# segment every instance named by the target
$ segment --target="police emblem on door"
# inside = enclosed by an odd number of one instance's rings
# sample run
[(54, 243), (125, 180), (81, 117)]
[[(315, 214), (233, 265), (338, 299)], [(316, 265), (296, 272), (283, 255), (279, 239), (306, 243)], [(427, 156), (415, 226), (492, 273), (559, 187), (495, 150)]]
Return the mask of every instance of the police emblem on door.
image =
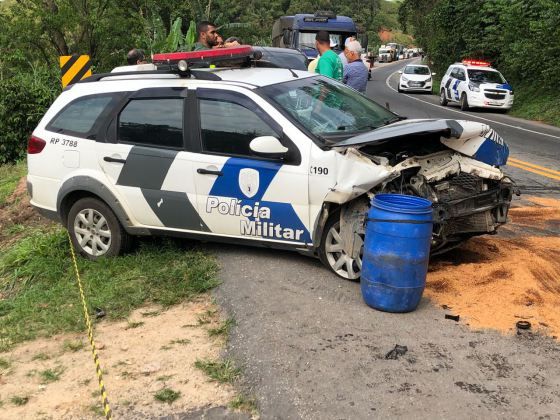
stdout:
[(244, 168), (239, 171), (239, 183), (240, 189), (247, 198), (252, 198), (257, 194), (259, 187), (259, 173), (256, 169)]

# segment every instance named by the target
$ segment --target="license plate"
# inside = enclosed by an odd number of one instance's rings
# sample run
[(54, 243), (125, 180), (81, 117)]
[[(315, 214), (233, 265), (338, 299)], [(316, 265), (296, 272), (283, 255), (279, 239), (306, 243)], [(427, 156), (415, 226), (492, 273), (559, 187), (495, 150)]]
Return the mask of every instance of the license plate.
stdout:
[(417, 87), (421, 86), (421, 83), (417, 82), (412, 82), (411, 81), (410, 86)]
[(487, 102), (491, 105), (502, 105), (502, 102), (498, 101), (489, 101)]

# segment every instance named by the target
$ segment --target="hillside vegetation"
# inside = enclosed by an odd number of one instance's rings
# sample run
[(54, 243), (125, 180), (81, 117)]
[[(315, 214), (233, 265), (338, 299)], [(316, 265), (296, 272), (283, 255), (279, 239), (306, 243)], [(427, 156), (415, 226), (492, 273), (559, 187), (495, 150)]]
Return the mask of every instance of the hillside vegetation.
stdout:
[(417, 43), (425, 49), (436, 71), (441, 75), (451, 63), (467, 58), (488, 60), (513, 84), (516, 98), (512, 113), (519, 116), (539, 120), (560, 126), (560, 99), (558, 95), (560, 76), (558, 69), (558, 58), (560, 54), (560, 2), (556, 0), (403, 0), (399, 10), (399, 18), (402, 26), (416, 37)]

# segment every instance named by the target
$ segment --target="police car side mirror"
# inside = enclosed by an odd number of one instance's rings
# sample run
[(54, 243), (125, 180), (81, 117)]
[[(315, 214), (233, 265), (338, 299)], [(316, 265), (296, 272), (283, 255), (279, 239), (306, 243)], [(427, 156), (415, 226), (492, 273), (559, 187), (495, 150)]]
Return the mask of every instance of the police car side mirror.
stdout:
[(399, 70), (398, 73), (401, 74), (404, 72), (401, 70)]
[(434, 72), (433, 71), (432, 76), (435, 76), (437, 74)]
[(272, 136), (260, 136), (262, 137), (257, 137), (252, 140), (249, 145), (250, 149), (255, 155), (268, 158), (277, 159), (283, 158), (288, 153), (289, 149), (281, 144), (281, 142), (276, 138)]

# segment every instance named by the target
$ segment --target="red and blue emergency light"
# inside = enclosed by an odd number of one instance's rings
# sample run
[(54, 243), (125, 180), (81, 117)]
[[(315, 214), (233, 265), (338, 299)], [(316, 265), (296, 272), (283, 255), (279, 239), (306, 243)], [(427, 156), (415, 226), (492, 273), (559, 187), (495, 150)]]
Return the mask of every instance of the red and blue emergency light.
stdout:
[(465, 59), (461, 61), (464, 65), (477, 66), (486, 67), (490, 67), (491, 65), (489, 62), (481, 60), (467, 59)]
[(245, 45), (239, 46), (187, 52), (163, 53), (153, 55), (152, 60), (154, 64), (175, 64), (182, 60), (184, 60), (187, 64), (204, 63), (216, 63), (221, 61), (240, 60), (245, 60), (251, 58), (254, 52), (251, 46)]

